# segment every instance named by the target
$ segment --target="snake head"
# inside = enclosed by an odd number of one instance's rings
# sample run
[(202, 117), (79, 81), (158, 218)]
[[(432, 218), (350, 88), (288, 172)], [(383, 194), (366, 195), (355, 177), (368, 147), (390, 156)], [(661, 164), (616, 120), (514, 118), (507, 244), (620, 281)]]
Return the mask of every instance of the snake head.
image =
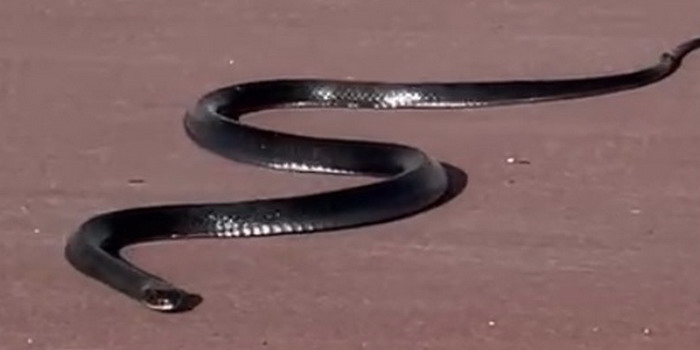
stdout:
[(140, 299), (141, 303), (151, 310), (163, 312), (176, 312), (189, 310), (193, 308), (203, 300), (200, 296), (188, 293), (180, 289), (167, 285), (157, 283), (154, 285), (147, 286), (142, 289), (142, 294)]

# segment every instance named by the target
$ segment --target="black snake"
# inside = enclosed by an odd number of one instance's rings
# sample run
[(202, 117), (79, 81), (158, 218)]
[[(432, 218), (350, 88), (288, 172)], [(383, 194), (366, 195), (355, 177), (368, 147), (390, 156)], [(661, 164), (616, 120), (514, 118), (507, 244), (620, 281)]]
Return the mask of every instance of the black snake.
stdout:
[(605, 94), (639, 87), (659, 81), (676, 71), (685, 55), (700, 46), (700, 38), (695, 38), (662, 55), (659, 64), (632, 72), (584, 78), (482, 82), (395, 83), (327, 80), (272, 80), (251, 82), (225, 87), (206, 94), (186, 113), (185, 126), (189, 137), (200, 146), (235, 161), (288, 171), (381, 177), (385, 180), (366, 185), (304, 196), (226, 203), (175, 205), (134, 208), (100, 214), (89, 219), (70, 237), (65, 250), (66, 259), (78, 270), (141, 302), (150, 309), (161, 311), (182, 311), (193, 307), (198, 296), (187, 292), (133, 265), (120, 256), (119, 251), (126, 245), (153, 240), (207, 237), (253, 237), (286, 234), (297, 234), (347, 228), (400, 218), (425, 209), (437, 201), (445, 192), (448, 182), (444, 167), (420, 150), (397, 144), (307, 137), (260, 129), (239, 122), (243, 114), (269, 109), (318, 107), (333, 108), (405, 109), (472, 108), (567, 99)]

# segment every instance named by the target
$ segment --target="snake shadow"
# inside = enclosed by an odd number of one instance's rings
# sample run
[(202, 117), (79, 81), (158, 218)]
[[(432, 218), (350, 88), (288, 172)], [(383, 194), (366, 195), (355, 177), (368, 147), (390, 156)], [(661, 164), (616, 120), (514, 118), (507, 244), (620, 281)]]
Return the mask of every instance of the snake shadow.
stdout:
[(184, 313), (190, 311), (194, 309), (202, 303), (205, 299), (199, 294), (191, 293), (187, 293), (183, 298), (181, 306), (176, 310), (170, 313)]
[(446, 173), (448, 180), (448, 186), (443, 196), (434, 203), (426, 208), (424, 211), (428, 211), (448, 203), (461, 194), (467, 187), (469, 180), (468, 174), (461, 169), (451, 164), (444, 162), (440, 162)]
[[(406, 219), (423, 214), (446, 204), (454, 199), (462, 193), (467, 188), (469, 176), (463, 170), (451, 164), (444, 162), (440, 162), (447, 176), (447, 188), (441, 197), (431, 204), (415, 212), (407, 213), (400, 216), (376, 222), (369, 225), (380, 225), (392, 222)], [(360, 224), (360, 225), (348, 227), (349, 229), (354, 228), (358, 228), (369, 224)]]

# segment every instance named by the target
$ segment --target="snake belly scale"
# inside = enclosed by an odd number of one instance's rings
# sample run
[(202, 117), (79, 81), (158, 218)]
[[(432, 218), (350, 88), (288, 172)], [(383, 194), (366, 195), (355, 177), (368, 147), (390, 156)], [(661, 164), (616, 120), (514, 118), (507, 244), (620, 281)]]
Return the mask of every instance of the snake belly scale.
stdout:
[(264, 110), (284, 108), (337, 108), (393, 110), (400, 109), (449, 109), (487, 107), (580, 98), (632, 89), (660, 81), (677, 70), (686, 54), (700, 47), (700, 37), (686, 42), (663, 54), (659, 62), (653, 66), (628, 72), (601, 76), (562, 79), (479, 82), (394, 83), (329, 80), (273, 80), (249, 82), (221, 88), (206, 94), (186, 113), (184, 125), (188, 135), (199, 146), (234, 161), (285, 171), (376, 177), (382, 179), (369, 184), (332, 191), (301, 196), (226, 203), (168, 205), (124, 209), (96, 215), (83, 223), (69, 239), (65, 248), (65, 257), (76, 269), (156, 311), (171, 312), (189, 310), (196, 295), (183, 290), (125, 260), (119, 253), (124, 246), (147, 241), (185, 238), (248, 237), (309, 233), (355, 227), (401, 218), (424, 210), (440, 199), (449, 185), (444, 167), (419, 149), (398, 144), (301, 136), (262, 129), (241, 123), (241, 115)]

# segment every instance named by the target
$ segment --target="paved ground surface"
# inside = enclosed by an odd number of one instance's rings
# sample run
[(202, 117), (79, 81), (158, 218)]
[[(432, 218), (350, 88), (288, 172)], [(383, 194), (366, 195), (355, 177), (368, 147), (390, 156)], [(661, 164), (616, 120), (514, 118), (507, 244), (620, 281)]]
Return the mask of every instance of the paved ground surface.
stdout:
[[(700, 342), (700, 234), (700, 188), (700, 55), (693, 56), (676, 76), (648, 88), (600, 98), (551, 104), (461, 112), (385, 113), (321, 111), (267, 113), (254, 123), (297, 132), (412, 143), (469, 174), (467, 189), (446, 205), (409, 219), (350, 232), (298, 238), (153, 244), (128, 249), (130, 258), (207, 298), (195, 311), (178, 315), (156, 314), (74, 272), (61, 257), (65, 239), (79, 223), (97, 212), (134, 205), (265, 197), (341, 187), (356, 180), (283, 174), (219, 160), (196, 147), (183, 135), (182, 112), (204, 91), (236, 81), (287, 76), (404, 80), (500, 79), (609, 73), (655, 63), (659, 54), (700, 32), (700, 2), (655, 0), (403, 1), (213, 1), (157, 0), (153, 1), (3, 0), (0, 6), (0, 165), (0, 349), (695, 349)], [(531, 165), (506, 164), (508, 156), (528, 159)], [(129, 184), (129, 179), (143, 179), (143, 185)]]

